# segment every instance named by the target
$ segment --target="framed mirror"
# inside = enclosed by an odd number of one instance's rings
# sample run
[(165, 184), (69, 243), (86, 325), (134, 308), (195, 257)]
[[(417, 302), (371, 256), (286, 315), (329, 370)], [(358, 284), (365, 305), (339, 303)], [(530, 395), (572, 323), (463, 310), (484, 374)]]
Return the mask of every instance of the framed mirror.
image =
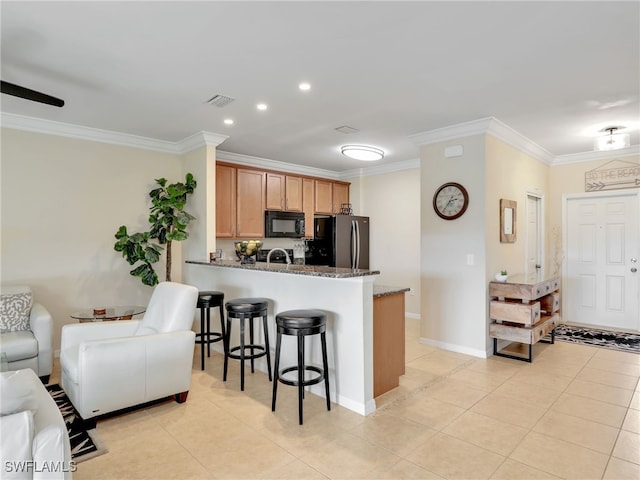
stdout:
[(512, 200), (500, 199), (500, 243), (515, 243), (516, 239), (517, 211), (517, 202)]

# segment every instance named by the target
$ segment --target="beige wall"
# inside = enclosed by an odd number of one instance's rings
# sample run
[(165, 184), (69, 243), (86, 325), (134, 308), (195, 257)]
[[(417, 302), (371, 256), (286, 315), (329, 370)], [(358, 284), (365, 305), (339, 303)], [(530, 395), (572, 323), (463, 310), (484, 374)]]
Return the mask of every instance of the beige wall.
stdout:
[[(544, 207), (549, 204), (549, 188), (548, 183), (550, 167), (488, 134), (486, 149), (486, 213), (487, 279), (491, 281), (500, 270), (505, 269), (511, 274), (524, 273), (526, 260), (526, 202), (528, 192), (542, 197)], [(500, 243), (500, 214), (499, 209), (500, 199), (517, 201), (516, 230), (516, 243)], [(546, 215), (543, 211), (542, 226), (544, 226)], [(542, 242), (547, 245), (546, 238)]]
[[(132, 231), (148, 229), (148, 193), (154, 185), (154, 179), (164, 177), (171, 181), (184, 179), (182, 162), (179, 156), (94, 142), (7, 129), (1, 129), (1, 279), (3, 283), (30, 284), (37, 301), (45, 305), (54, 316), (54, 349), (59, 349), (61, 325), (74, 322), (69, 316), (74, 310), (105, 305), (147, 304), (152, 289), (141, 284), (139, 279), (128, 274), (130, 267), (113, 248), (115, 231), (124, 223)], [(182, 263), (181, 247), (179, 243), (174, 250), (174, 280), (180, 280)], [(160, 279), (164, 279), (164, 265), (157, 267)]]
[(357, 201), (357, 214), (371, 217), (370, 234), (370, 268), (380, 270), (382, 274), (376, 279), (377, 284), (412, 288), (412, 293), (405, 294), (405, 311), (416, 318), (420, 313), (420, 268), (419, 264), (420, 252), (420, 171), (416, 168), (379, 175), (364, 176), (352, 184), (351, 194)]

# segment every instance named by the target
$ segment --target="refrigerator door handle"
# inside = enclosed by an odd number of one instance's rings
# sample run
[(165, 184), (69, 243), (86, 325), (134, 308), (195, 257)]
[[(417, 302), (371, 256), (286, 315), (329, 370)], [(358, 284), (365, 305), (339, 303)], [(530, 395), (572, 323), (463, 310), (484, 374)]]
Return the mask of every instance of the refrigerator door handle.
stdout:
[(353, 269), (355, 268), (357, 248), (357, 240), (356, 235), (357, 235), (355, 222), (352, 219), (351, 224), (351, 268)]
[(352, 270), (354, 267), (353, 265), (355, 261), (356, 257), (356, 228), (354, 224), (353, 225), (353, 220), (351, 220), (351, 266)]
[(355, 227), (356, 233), (356, 257), (355, 268), (360, 268), (360, 258), (361, 244), (360, 233), (359, 222), (354, 220)]

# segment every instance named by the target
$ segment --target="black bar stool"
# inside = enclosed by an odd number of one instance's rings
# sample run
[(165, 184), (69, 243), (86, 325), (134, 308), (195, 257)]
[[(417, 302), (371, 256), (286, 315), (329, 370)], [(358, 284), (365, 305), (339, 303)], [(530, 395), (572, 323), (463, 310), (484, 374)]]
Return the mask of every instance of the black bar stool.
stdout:
[[(224, 341), (225, 336), (224, 301), (224, 293), (219, 291), (200, 291), (198, 297), (197, 306), (200, 310), (200, 333), (196, 333), (196, 339), (195, 343), (201, 345), (201, 369), (205, 370), (204, 345), (207, 345), (207, 357), (210, 357), (210, 344), (223, 340)], [(219, 308), (220, 319), (221, 323), (221, 332), (211, 332), (210, 319), (210, 309), (215, 307)], [(205, 310), (206, 312), (206, 326), (205, 323)]]
[[(241, 363), (241, 390), (244, 390), (244, 367), (245, 359), (251, 359), (251, 372), (254, 373), (254, 359), (266, 356), (269, 380), (272, 380), (271, 364), (267, 320), (268, 299), (259, 297), (257, 298), (239, 298), (226, 302), (227, 318), (224, 366), (223, 381), (227, 380), (228, 362), (228, 358), (238, 359)], [(254, 343), (254, 333), (253, 318), (262, 318), (265, 345), (259, 345)], [(240, 345), (232, 347), (230, 347), (231, 330), (231, 319), (240, 319)], [(249, 319), (249, 344), (245, 344), (245, 320)]]
[[(310, 309), (306, 310), (292, 310), (276, 314), (277, 337), (274, 372), (275, 377), (273, 382), (272, 409), (275, 412), (278, 382), (288, 385), (298, 387), (299, 424), (303, 425), (303, 409), (304, 387), (319, 383), (324, 380), (327, 410), (331, 411), (326, 340), (326, 316), (322, 311)], [(279, 371), (279, 366), (282, 334), (297, 336), (297, 365), (285, 368)], [(323, 368), (312, 365), (306, 365), (304, 360), (305, 336), (321, 334)], [(297, 380), (287, 380), (281, 376), (292, 371), (297, 371)], [(305, 370), (317, 373), (318, 375), (305, 381)]]

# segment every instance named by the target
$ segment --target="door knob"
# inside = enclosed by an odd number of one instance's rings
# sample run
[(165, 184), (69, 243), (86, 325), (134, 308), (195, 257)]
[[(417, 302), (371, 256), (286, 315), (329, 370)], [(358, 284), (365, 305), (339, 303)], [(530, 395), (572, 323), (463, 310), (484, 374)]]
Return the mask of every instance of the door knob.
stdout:
[(637, 259), (636, 258), (632, 258), (629, 260), (633, 263), (636, 263), (637, 261)]
[(632, 273), (636, 273), (637, 272), (637, 268), (633, 267), (632, 266), (631, 271)]

